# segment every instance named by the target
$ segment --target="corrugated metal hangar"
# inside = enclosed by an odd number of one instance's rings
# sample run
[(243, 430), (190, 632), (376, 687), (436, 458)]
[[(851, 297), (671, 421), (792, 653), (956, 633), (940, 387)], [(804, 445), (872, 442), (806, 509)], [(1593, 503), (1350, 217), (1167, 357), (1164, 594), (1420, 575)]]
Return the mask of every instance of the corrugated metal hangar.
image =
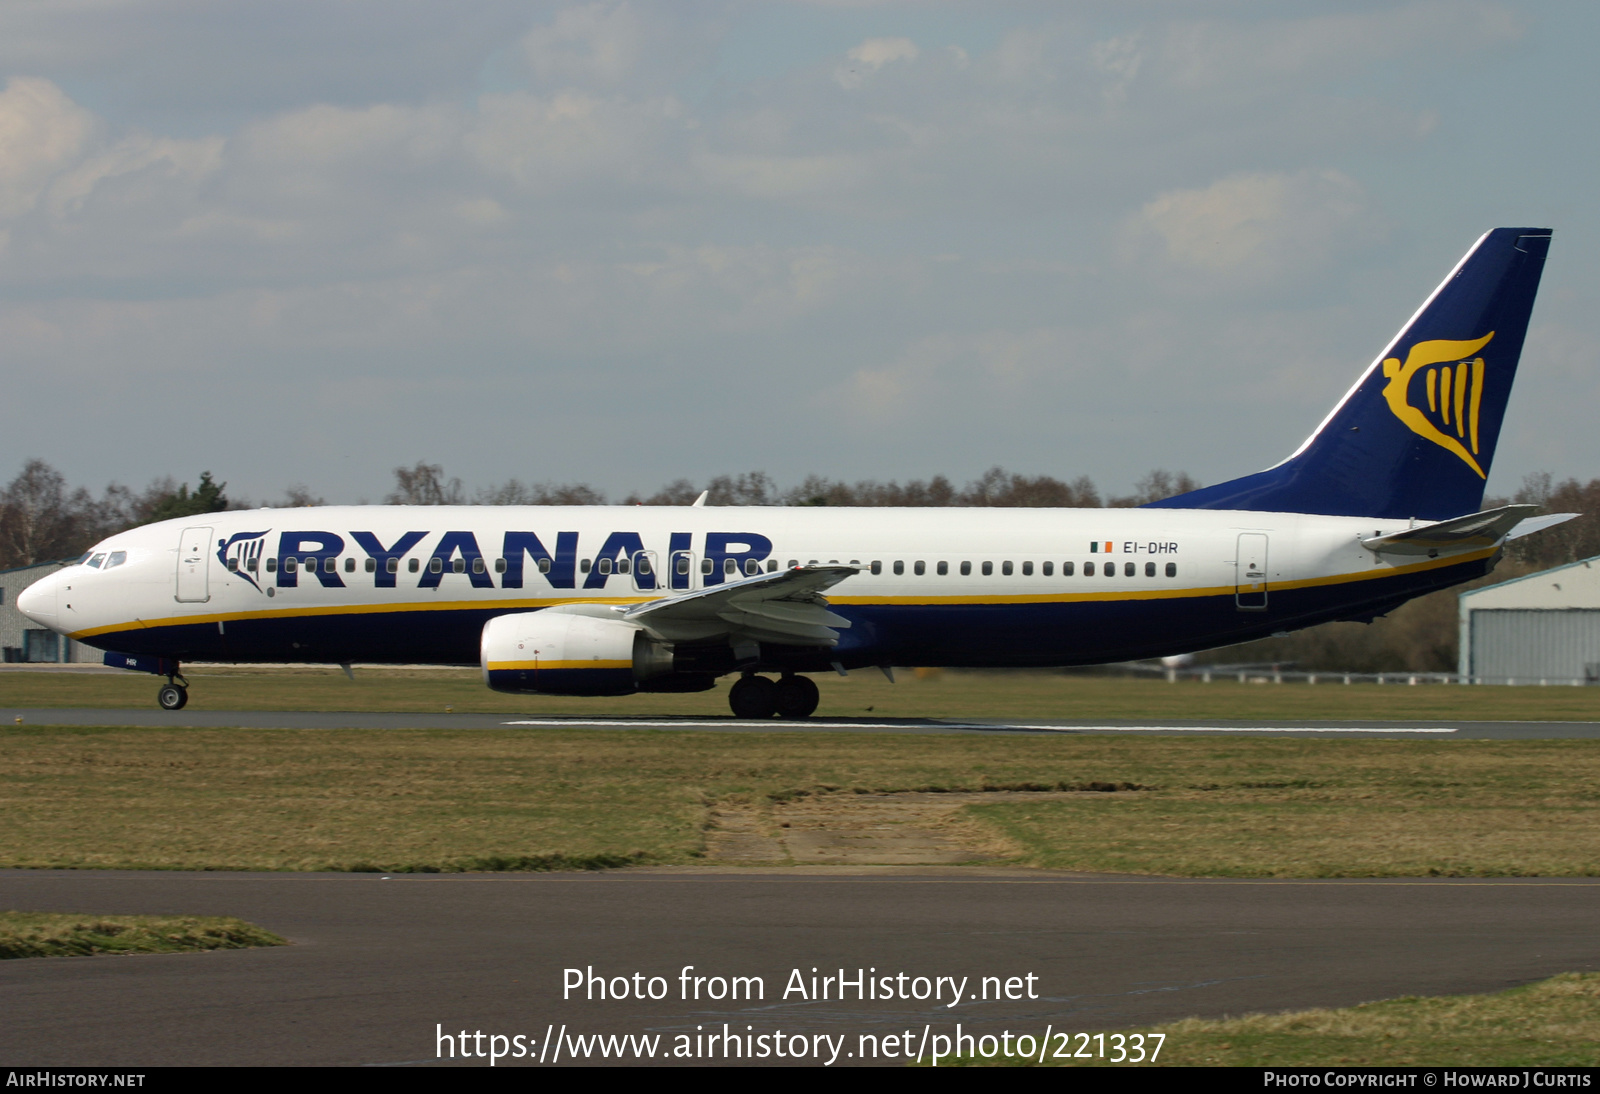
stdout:
[(1459, 674), (1481, 683), (1512, 684), (1600, 684), (1600, 560), (1599, 556), (1461, 594)]

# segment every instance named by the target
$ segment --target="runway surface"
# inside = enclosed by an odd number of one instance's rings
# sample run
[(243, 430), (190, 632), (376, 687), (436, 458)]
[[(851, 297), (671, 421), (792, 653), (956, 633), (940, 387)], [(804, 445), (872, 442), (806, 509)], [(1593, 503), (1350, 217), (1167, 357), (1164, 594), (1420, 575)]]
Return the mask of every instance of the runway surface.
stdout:
[(0, 708), (0, 724), (85, 725), (334, 729), (343, 728), (541, 729), (546, 728), (635, 729), (666, 731), (895, 733), (900, 734), (998, 734), (1121, 733), (1166, 735), (1233, 734), (1414, 739), (1503, 739), (1600, 738), (1600, 723), (1536, 721), (1320, 721), (1144, 720), (1136, 722), (1049, 720), (870, 719), (862, 718), (748, 721), (731, 718), (596, 718), (501, 714), (256, 711), (164, 711), (148, 708)]
[[(1233, 881), (1081, 877), (1007, 871), (878, 869), (869, 873), (629, 871), (591, 874), (421, 876), (0, 871), (0, 907), (28, 910), (237, 915), (288, 936), (290, 947), (200, 954), (0, 961), (1, 1063), (10, 1065), (319, 1064), (434, 1064), (444, 1049), (437, 1032), (498, 1033), (572, 1054), (575, 1036), (605, 1033), (660, 1035), (658, 1055), (710, 1033), (784, 1034), (790, 1049), (838, 1050), (835, 1066), (904, 1061), (860, 1059), (863, 1034), (906, 1051), (955, 1032), (1030, 1034), (1103, 1030), (1181, 1018), (1340, 1005), (1401, 995), (1492, 991), (1561, 972), (1600, 969), (1600, 880)], [(813, 967), (819, 977), (865, 969), (911, 991), (918, 976), (965, 978), (969, 995), (989, 976), (1001, 994), (1010, 978), (1021, 998), (1002, 1000), (927, 1000), (782, 997), (795, 969), (809, 988)], [(590, 968), (604, 977), (661, 976), (663, 1000), (562, 1000), (564, 970)], [(765, 998), (736, 1002), (680, 999), (682, 967), (693, 975), (762, 977)]]

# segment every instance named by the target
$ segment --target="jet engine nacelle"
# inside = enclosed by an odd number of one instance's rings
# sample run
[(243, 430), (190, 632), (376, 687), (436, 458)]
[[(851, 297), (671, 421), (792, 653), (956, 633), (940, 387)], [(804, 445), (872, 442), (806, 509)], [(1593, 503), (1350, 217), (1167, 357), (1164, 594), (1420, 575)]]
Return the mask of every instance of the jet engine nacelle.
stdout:
[(618, 620), (553, 610), (497, 616), (484, 626), (481, 639), (481, 661), (486, 685), (497, 691), (589, 696), (631, 694), (673, 672), (672, 646), (653, 639), (638, 625)]

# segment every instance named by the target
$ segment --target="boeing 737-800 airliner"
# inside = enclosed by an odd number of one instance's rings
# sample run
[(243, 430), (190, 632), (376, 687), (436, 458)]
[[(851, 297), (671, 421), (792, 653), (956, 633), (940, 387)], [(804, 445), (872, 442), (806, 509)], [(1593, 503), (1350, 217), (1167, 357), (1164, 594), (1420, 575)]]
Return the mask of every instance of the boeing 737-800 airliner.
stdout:
[(740, 717), (805, 717), (816, 709), (817, 687), (803, 674), (877, 666), (1067, 666), (1185, 653), (1333, 620), (1372, 619), (1413, 597), (1487, 574), (1506, 539), (1555, 522), (1524, 505), (1478, 512), (1551, 235), (1547, 230), (1503, 227), (1484, 234), (1295, 454), (1264, 471), (1137, 509), (616, 507), (337, 507), (225, 512), (144, 526), (115, 535), (21, 595), (18, 607), (34, 621), (107, 651), (105, 663), (167, 676), (160, 705), (178, 709), (186, 700), (182, 661), (480, 664), (488, 687), (508, 692), (596, 695), (709, 689), (721, 674), (740, 673), (729, 700)]

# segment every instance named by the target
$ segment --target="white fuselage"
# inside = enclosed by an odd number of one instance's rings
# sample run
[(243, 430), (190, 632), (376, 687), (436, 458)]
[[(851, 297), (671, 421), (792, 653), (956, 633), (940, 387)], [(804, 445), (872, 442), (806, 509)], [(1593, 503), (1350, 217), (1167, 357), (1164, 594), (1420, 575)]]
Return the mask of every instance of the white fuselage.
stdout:
[(1068, 665), (1181, 652), (1354, 614), (1481, 574), (1494, 550), (1480, 547), (1424, 559), (1374, 554), (1360, 540), (1404, 529), (1406, 522), (1254, 512), (1165, 509), (658, 507), (441, 507), (334, 507), (223, 512), (141, 527), (108, 538), (76, 564), (29, 589), (21, 609), (59, 632), (108, 650), (207, 660), (474, 662), (478, 653), (471, 638), (492, 616), (578, 603), (634, 604), (676, 596), (770, 570), (815, 563), (862, 567), (827, 593), (831, 609), (855, 622), (836, 652), (846, 664)]

